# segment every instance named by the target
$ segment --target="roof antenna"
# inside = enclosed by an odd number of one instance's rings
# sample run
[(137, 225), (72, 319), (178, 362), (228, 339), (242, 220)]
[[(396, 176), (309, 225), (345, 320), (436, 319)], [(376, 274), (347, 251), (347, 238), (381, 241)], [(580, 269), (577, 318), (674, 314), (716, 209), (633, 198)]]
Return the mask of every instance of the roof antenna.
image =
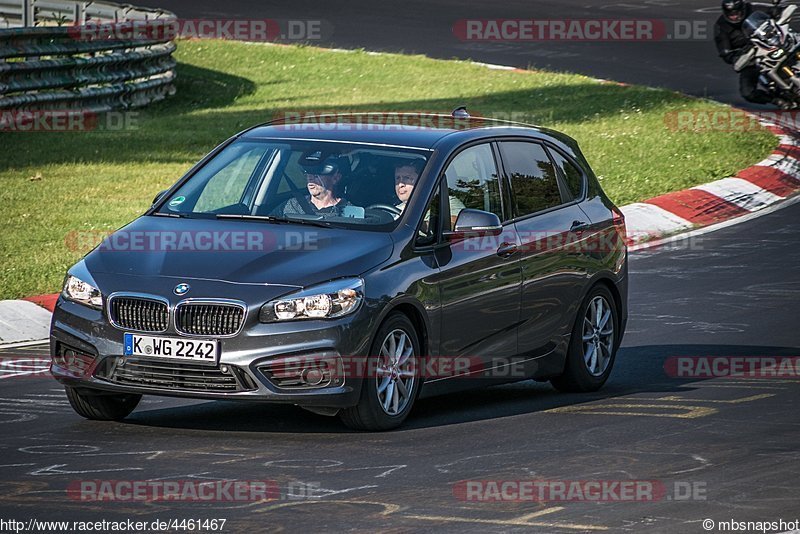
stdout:
[(466, 105), (463, 105), (458, 107), (452, 111), (451, 115), (455, 118), (463, 119), (470, 118), (470, 114), (468, 113)]

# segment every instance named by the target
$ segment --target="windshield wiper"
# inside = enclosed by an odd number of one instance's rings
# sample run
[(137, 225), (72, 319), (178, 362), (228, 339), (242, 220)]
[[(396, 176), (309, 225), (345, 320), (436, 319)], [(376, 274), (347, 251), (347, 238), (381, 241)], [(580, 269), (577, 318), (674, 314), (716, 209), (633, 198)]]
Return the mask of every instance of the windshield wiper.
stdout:
[(292, 224), (292, 223), (309, 225), (321, 227), (330, 228), (331, 224), (323, 221), (303, 219), (287, 218), (282, 218), (273, 216), (263, 215), (233, 214), (217, 214), (215, 218), (220, 219), (252, 220), (270, 222), (280, 224)]
[(186, 218), (186, 214), (178, 213), (156, 212), (152, 213), (153, 216), (167, 217), (178, 218)]
[(280, 220), (289, 223), (303, 224), (308, 225), (326, 228), (332, 228), (332, 223), (322, 220), (312, 219), (290, 218), (282, 218), (278, 220)]
[(283, 221), (272, 216), (261, 215), (237, 214), (216, 214), (216, 219), (232, 219), (255, 220), (273, 222), (280, 222)]

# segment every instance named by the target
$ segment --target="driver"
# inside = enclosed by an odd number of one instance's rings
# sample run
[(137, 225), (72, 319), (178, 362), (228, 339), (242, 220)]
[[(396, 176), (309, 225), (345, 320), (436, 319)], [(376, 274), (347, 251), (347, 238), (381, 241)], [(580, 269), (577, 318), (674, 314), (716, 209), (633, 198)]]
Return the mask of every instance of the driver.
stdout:
[[(744, 0), (722, 0), (722, 14), (716, 22), (714, 30), (715, 41), (720, 57), (727, 63), (733, 65), (741, 55), (747, 52), (752, 45), (744, 33), (742, 26), (744, 21), (757, 9), (751, 3)], [(784, 109), (790, 104), (783, 99), (774, 97), (757, 86), (760, 72), (757, 66), (751, 64), (740, 71), (740, 92), (743, 98), (750, 102), (758, 104), (767, 104), (772, 103)], [(782, 9), (777, 5), (765, 11), (773, 18), (779, 17)]]
[(303, 168), (309, 194), (302, 200), (296, 197), (291, 198), (278, 210), (282, 215), (303, 214), (312, 215), (316, 214), (342, 216), (344, 208), (351, 205), (347, 200), (340, 197), (336, 192), (338, 184), (342, 176), (341, 170), (344, 165), (340, 158), (334, 156), (330, 156), (319, 164)]

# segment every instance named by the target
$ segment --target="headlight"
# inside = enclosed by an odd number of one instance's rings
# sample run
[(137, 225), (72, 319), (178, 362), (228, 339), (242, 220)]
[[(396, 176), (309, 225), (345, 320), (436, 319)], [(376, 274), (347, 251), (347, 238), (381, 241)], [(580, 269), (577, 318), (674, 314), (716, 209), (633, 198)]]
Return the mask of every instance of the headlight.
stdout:
[(273, 301), (262, 306), (260, 313), (260, 322), (267, 322), (283, 321), (305, 319), (326, 319), (342, 317), (355, 311), (363, 300), (364, 290), (363, 279), (343, 279), (308, 288), (295, 294)]
[(63, 296), (68, 299), (94, 308), (102, 309), (102, 296), (99, 290), (93, 286), (72, 275), (68, 275), (65, 281), (63, 291)]

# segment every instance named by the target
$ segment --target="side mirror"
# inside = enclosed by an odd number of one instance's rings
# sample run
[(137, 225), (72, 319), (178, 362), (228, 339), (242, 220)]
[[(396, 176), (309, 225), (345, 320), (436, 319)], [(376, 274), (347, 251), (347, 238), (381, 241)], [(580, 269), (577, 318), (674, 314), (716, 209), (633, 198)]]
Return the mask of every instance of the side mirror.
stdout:
[(164, 190), (160, 192), (153, 198), (152, 205), (154, 205), (159, 202), (164, 195), (164, 194), (168, 192), (168, 190)]
[(497, 215), (489, 212), (473, 209), (462, 209), (459, 214), (455, 224), (455, 229), (450, 232), (445, 232), (445, 237), (449, 240), (463, 238), (500, 235), (503, 230), (501, 221)]
[(785, 8), (777, 22), (778, 25), (784, 25), (788, 23), (795, 12), (799, 6), (791, 4)]
[(737, 60), (734, 65), (734, 70), (739, 73), (742, 70), (751, 62), (755, 55), (755, 49), (751, 48), (750, 50), (741, 56)]

